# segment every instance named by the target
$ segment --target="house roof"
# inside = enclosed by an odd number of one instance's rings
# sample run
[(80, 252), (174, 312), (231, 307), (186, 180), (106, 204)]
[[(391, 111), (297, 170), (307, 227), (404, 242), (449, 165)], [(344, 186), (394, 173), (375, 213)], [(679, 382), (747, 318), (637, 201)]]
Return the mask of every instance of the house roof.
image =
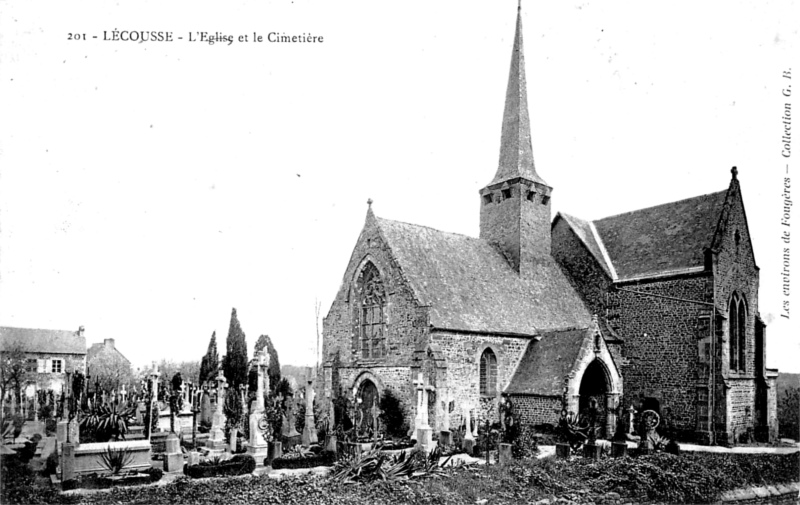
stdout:
[(86, 341), (84, 336), (75, 331), (5, 327), (0, 327), (0, 350), (6, 350), (12, 343), (19, 342), (25, 352), (34, 353), (63, 354), (73, 354), (86, 355)]
[(501, 253), (485, 240), (381, 218), (375, 219), (401, 270), (414, 291), (421, 304), (430, 306), (430, 321), (432, 326), (445, 329), (495, 333), (532, 335), (548, 330), (590, 325), (591, 316), (578, 295), (551, 256), (538, 258), (531, 275), (524, 279), (511, 267)]
[(532, 340), (527, 347), (524, 355), (520, 361), (517, 369), (504, 393), (510, 394), (533, 394), (547, 396), (562, 396), (566, 377), (572, 370), (574, 366), (583, 341), (590, 328), (548, 332), (543, 334), (540, 341)]
[(87, 362), (88, 362), (95, 358), (99, 354), (105, 352), (109, 352), (114, 353), (126, 361), (129, 362), (129, 361), (115, 346), (112, 341), (109, 346), (106, 342), (102, 343), (95, 343), (91, 345), (87, 351)]
[(702, 267), (704, 263), (703, 249), (710, 246), (721, 213), (727, 190), (709, 194), (605, 218), (594, 222), (603, 244), (620, 279), (644, 276), (694, 267)]

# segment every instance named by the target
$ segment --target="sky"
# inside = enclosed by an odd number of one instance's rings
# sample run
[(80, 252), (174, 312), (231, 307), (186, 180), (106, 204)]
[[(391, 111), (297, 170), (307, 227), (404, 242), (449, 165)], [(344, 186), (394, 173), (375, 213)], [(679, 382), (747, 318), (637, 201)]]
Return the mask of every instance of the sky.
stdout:
[[(366, 215), (369, 197), (378, 216), (474, 236), (478, 234), (479, 190), (491, 180), (497, 168), (502, 114), (517, 8), (516, 1), (242, 1), (234, 2), (142, 1), (29, 2), (4, 0), (0, 8), (0, 326), (85, 330), (88, 344), (115, 337), (117, 348), (139, 367), (161, 359), (200, 360), (216, 330), (221, 353), (234, 306), (251, 350), (259, 334), (269, 334), (284, 364), (309, 365), (316, 361), (317, 333), (336, 293)], [(522, 6), (533, 149), (538, 173), (553, 187), (552, 208), (586, 219), (595, 219), (728, 188), (731, 166), (737, 166), (761, 278), (759, 310), (767, 324), (767, 365), (800, 373), (796, 319), (782, 319), (783, 193), (787, 163), (792, 177), (798, 163), (781, 155), (785, 87), (800, 75), (797, 24), (800, 8), (789, 0), (756, 2), (525, 1)], [(112, 41), (114, 30), (172, 32), (173, 42)], [(268, 33), (323, 36), (323, 43), (268, 43)], [(202, 32), (233, 37), (234, 43), (189, 42)], [(792, 259), (800, 252), (800, 235), (791, 241)]]

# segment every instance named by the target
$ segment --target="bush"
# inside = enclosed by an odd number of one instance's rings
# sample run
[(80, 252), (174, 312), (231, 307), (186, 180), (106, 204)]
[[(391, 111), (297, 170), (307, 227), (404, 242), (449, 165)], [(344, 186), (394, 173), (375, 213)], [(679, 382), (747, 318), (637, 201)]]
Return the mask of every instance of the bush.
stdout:
[(250, 474), (255, 470), (256, 464), (255, 459), (251, 456), (246, 454), (244, 455), (235, 455), (232, 459), (216, 462), (206, 462), (196, 465), (188, 465), (184, 466), (184, 474), (192, 478), (203, 478), (221, 476), (232, 476)]
[(159, 468), (152, 467), (142, 472), (150, 475), (150, 481), (155, 482), (160, 481), (163, 476), (163, 470)]
[(58, 456), (54, 450), (53, 452), (49, 454), (46, 460), (45, 464), (44, 471), (46, 475), (51, 475), (57, 472), (57, 468), (59, 463)]
[(274, 459), (271, 465), (273, 469), (288, 469), (311, 468), (319, 466), (332, 466), (336, 459), (336, 455), (331, 451), (323, 451), (319, 454), (306, 457), (295, 457), (291, 458), (283, 457)]
[(379, 416), (380, 423), (385, 427), (386, 434), (390, 437), (404, 437), (408, 431), (408, 427), (405, 418), (405, 413), (400, 401), (392, 390), (387, 388), (384, 391), (380, 399), (379, 406), (381, 413)]

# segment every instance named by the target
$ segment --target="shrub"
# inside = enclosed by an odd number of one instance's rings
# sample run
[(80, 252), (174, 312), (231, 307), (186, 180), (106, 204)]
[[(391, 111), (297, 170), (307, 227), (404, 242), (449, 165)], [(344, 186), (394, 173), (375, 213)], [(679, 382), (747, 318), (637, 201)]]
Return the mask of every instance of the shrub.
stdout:
[(142, 472), (150, 475), (150, 481), (155, 482), (159, 481), (163, 476), (163, 470), (159, 468), (154, 467), (150, 467)]
[(202, 478), (220, 476), (232, 476), (250, 474), (255, 470), (256, 464), (255, 460), (252, 456), (245, 454), (234, 455), (230, 460), (218, 460), (206, 461), (196, 465), (188, 465), (184, 466), (184, 474), (192, 478)]
[(46, 475), (50, 475), (56, 473), (57, 469), (59, 463), (58, 456), (54, 450), (48, 456), (45, 462), (44, 471)]
[(273, 469), (287, 469), (310, 468), (321, 466), (332, 466), (336, 459), (336, 454), (331, 451), (323, 451), (319, 454), (308, 453), (309, 455), (302, 457), (283, 457), (274, 459), (271, 464)]
[(380, 399), (379, 407), (381, 411), (379, 418), (380, 421), (385, 428), (386, 434), (391, 437), (404, 437), (408, 430), (408, 427), (405, 418), (405, 412), (400, 401), (392, 390), (387, 388), (384, 391)]

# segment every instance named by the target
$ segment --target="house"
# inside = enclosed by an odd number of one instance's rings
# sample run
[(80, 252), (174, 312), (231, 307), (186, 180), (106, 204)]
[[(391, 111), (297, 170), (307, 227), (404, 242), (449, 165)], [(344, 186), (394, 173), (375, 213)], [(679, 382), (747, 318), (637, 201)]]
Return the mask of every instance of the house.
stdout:
[(78, 331), (0, 327), (0, 352), (7, 351), (17, 346), (26, 354), (28, 363), (27, 370), (31, 375), (30, 382), (25, 391), (26, 397), (32, 397), (36, 389), (45, 390), (50, 389), (56, 392), (62, 391), (66, 380), (66, 372), (77, 372), (85, 373), (86, 357), (86, 340), (84, 334), (84, 327), (81, 326)]
[(534, 164), (528, 112), (521, 18), (518, 14), (501, 134), (499, 163), (493, 179), (479, 191), (480, 235), (476, 238), (377, 217), (369, 204), (364, 226), (345, 270), (342, 284), (323, 323), (323, 386), (325, 395), (350, 398), (361, 408), (363, 422), (370, 424), (374, 405), (387, 389), (403, 400), (409, 422), (417, 415), (417, 384), (429, 389), (428, 418), (433, 430), (460, 424), (463, 412), (471, 411), (478, 420), (496, 419), (500, 397), (510, 400), (523, 422), (530, 425), (556, 424), (563, 409), (584, 415), (592, 403), (598, 406), (604, 435), (611, 435), (621, 413), (630, 407), (657, 412), (682, 437), (707, 443), (736, 441), (754, 435), (763, 440), (777, 437), (775, 386), (777, 371), (766, 369), (766, 327), (758, 312), (759, 271), (754, 257), (736, 169), (732, 170), (727, 190), (590, 222), (561, 212), (551, 221), (551, 189)]

